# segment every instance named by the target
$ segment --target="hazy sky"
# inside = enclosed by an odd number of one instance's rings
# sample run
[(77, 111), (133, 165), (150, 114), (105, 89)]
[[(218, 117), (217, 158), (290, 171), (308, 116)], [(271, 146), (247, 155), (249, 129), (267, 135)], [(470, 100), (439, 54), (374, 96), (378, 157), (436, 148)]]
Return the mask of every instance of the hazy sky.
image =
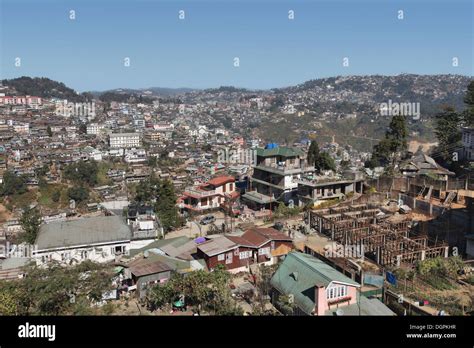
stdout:
[[(122, 87), (135, 88), (156, 86), (206, 88), (224, 85), (252, 88), (272, 88), (300, 83), (313, 78), (353, 74), (388, 74), (410, 73), (425, 74), (449, 73), (473, 75), (474, 48), (473, 37), (473, 0), (219, 0), (0, 0), (0, 23), (1, 79), (22, 76), (43, 76), (58, 80), (79, 91), (108, 89)], [(459, 58), (459, 67), (452, 67), (453, 56)], [(343, 67), (343, 57), (349, 57), (349, 67)], [(125, 57), (130, 57), (130, 67), (123, 66)], [(70, 9), (75, 11), (76, 20), (69, 19)], [(185, 10), (185, 20), (179, 19), (179, 10)], [(404, 10), (404, 20), (398, 19), (398, 10)], [(234, 67), (234, 57), (240, 58), (240, 67)], [(21, 58), (21, 67), (15, 67), (16, 57)], [(294, 10), (294, 20), (289, 20), (288, 16), (290, 10)]]

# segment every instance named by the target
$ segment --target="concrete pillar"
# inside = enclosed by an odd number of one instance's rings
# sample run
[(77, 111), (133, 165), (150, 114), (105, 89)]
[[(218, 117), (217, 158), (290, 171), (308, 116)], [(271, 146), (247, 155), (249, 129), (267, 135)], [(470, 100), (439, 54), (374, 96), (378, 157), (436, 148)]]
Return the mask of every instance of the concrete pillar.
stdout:
[(421, 253), (421, 261), (425, 260), (426, 256), (426, 250), (422, 250)]

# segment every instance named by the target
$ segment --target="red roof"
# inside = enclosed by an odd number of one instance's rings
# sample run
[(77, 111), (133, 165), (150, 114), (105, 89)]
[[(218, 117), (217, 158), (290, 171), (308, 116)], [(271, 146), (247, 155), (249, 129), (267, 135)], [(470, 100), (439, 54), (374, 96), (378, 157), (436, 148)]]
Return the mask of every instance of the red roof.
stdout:
[(291, 238), (283, 233), (273, 228), (256, 228), (246, 231), (253, 231), (257, 233), (266, 237), (271, 240), (290, 240), (291, 242)]
[(235, 178), (231, 176), (218, 176), (220, 177), (216, 177), (208, 181), (207, 184), (215, 186), (220, 186), (226, 184), (226, 183), (235, 182)]
[(259, 247), (265, 244), (270, 241), (274, 240), (278, 240), (291, 241), (291, 238), (287, 236), (283, 233), (276, 230), (272, 228), (256, 228), (247, 230), (242, 236), (225, 236), (231, 240), (235, 243), (244, 246)]

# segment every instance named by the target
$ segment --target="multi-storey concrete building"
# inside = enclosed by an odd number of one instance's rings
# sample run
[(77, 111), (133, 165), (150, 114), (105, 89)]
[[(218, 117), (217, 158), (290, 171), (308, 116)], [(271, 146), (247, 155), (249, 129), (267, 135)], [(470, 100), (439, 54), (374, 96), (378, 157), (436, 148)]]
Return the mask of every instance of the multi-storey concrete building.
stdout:
[(274, 144), (270, 144), (263, 148), (257, 148), (256, 164), (253, 167), (253, 174), (250, 180), (251, 190), (241, 197), (248, 202), (250, 206), (265, 207), (279, 201), (289, 204), (298, 204), (298, 199), (297, 191), (298, 187), (296, 180), (301, 178), (302, 174), (314, 171), (314, 166), (308, 165), (306, 154), (303, 150), (298, 148), (281, 147)]
[(140, 134), (138, 133), (113, 133), (109, 135), (109, 144), (111, 148), (128, 148), (139, 147), (140, 145)]

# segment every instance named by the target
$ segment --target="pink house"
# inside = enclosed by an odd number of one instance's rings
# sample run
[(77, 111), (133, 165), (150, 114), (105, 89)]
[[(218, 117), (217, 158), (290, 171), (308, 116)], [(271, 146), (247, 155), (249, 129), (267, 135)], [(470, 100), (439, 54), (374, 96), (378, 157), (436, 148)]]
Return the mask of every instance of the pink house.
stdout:
[(291, 313), (284, 313), (292, 315), (392, 315), (395, 314), (378, 299), (370, 299), (360, 294), (360, 284), (336, 270), (324, 262), (310, 255), (297, 252), (291, 252), (285, 258), (271, 279), (272, 291), (272, 300), (276, 307), (281, 307), (280, 296), (285, 295), (288, 302), (284, 307), (291, 308)]

